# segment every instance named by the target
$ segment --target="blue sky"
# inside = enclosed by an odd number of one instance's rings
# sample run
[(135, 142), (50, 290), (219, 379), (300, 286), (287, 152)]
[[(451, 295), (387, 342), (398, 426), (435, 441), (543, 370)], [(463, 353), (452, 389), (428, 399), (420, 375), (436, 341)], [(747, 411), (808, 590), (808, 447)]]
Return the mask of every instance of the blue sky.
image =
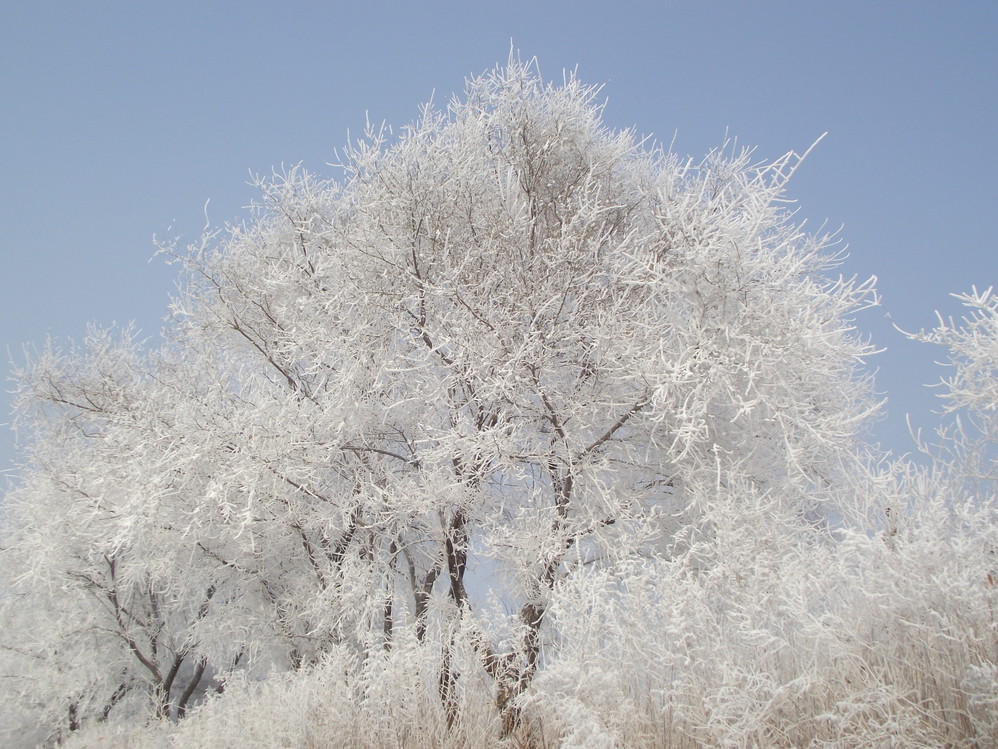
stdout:
[[(143, 2), (41, 2), (7, 3), (0, 12), (0, 351), (20, 361), (24, 344), (41, 344), (47, 336), (80, 338), (88, 323), (134, 322), (147, 334), (156, 335), (173, 287), (174, 269), (151, 257), (153, 234), (195, 240), (207, 218), (213, 225), (240, 219), (254, 195), (248, 176), (298, 161), (321, 174), (350, 133), (359, 134), (366, 116), (398, 126), (409, 122), (430, 96), (443, 103), (465, 80), (506, 59), (511, 41), (551, 79), (574, 67), (586, 82), (606, 83), (608, 124), (653, 134), (681, 153), (699, 157), (730, 134), (768, 159), (807, 147), (824, 132), (829, 133), (791, 182), (789, 193), (810, 225), (839, 228), (850, 255), (840, 270), (847, 275), (878, 276), (884, 307), (861, 314), (856, 325), (886, 351), (873, 362), (890, 407), (874, 435), (898, 451), (910, 450), (905, 418), (930, 426), (936, 401), (924, 385), (945, 373), (932, 363), (942, 352), (904, 340), (885, 315), (907, 330), (932, 326), (933, 310), (960, 311), (947, 294), (998, 283), (998, 247), (993, 230), (998, 143), (992, 132), (998, 113), (998, 2), (974, 2), (600, 2), (545, 0), (501, 2)], [(12, 464), (15, 442), (5, 427), (0, 429), (0, 469)], [(10, 408), (5, 394), (0, 397), (0, 422)]]

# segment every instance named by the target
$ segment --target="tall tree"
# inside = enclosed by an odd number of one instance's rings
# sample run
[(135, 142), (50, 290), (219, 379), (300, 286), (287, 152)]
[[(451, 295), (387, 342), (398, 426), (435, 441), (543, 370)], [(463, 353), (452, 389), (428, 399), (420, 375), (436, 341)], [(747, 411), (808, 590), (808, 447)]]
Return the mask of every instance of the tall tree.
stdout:
[[(249, 222), (208, 236), (193, 249), (163, 248), (185, 271), (162, 349), (143, 354), (132, 340), (95, 331), (81, 351), (45, 351), (21, 371), (20, 419), (33, 434), (20, 488), (8, 495), (7, 556), (17, 561), (11, 615), (36, 608), (70, 609), (29, 644), (7, 646), (53, 673), (88, 658), (90, 682), (65, 681), (35, 701), (59, 702), (63, 729), (130, 709), (182, 715), (190, 699), (234, 670), (298, 669), (344, 647), (363, 659), (410, 633), (436, 663), (440, 708), (450, 722), (459, 712), (463, 680), (487, 678), (503, 730), (515, 729), (523, 699), (543, 661), (549, 606), (560, 585), (604, 564), (684, 554), (718, 529), (711, 505), (722, 497), (768, 497), (787, 526), (806, 540), (823, 534), (853, 457), (855, 432), (874, 405), (859, 365), (871, 348), (852, 331), (847, 315), (874, 299), (871, 284), (829, 278), (828, 239), (797, 228), (780, 200), (800, 155), (758, 165), (747, 150), (723, 149), (694, 164), (602, 123), (598, 91), (568, 76), (561, 86), (543, 82), (532, 65), (515, 61), (475, 80), (442, 112), (431, 108), (397, 137), (376, 128), (347, 152), (341, 179), (323, 180), (297, 169), (260, 182), (263, 198)], [(487, 602), (490, 590), (505, 599), (507, 614)], [(473, 674), (460, 651), (474, 653)]]

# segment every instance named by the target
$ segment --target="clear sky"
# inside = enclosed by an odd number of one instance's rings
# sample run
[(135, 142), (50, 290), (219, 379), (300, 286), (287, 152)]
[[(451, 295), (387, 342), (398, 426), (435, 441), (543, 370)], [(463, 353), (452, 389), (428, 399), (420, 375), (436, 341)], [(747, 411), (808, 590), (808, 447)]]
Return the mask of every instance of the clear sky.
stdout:
[[(19, 362), (24, 344), (41, 344), (47, 336), (81, 338), (88, 323), (135, 322), (146, 334), (157, 335), (176, 272), (151, 256), (153, 234), (195, 240), (207, 218), (213, 225), (240, 219), (254, 195), (248, 176), (298, 161), (321, 174), (350, 133), (359, 134), (366, 119), (404, 125), (430, 96), (443, 103), (465, 80), (506, 59), (511, 42), (553, 79), (574, 67), (585, 82), (606, 83), (608, 124), (653, 134), (684, 155), (701, 156), (730, 134), (768, 159), (807, 147), (825, 131), (829, 133), (794, 178), (788, 190), (811, 225), (838, 228), (850, 254), (842, 273), (878, 277), (884, 307), (859, 315), (856, 325), (887, 350), (873, 362), (890, 407), (875, 435), (898, 452), (910, 449), (904, 414), (918, 424), (933, 424), (934, 395), (922, 386), (945, 373), (932, 362), (942, 352), (904, 340), (885, 315), (907, 330), (932, 326), (933, 310), (960, 311), (947, 294), (998, 283), (998, 246), (993, 229), (998, 169), (998, 2), (851, 1), (609, 2), (546, 0), (424, 2), (96, 1), (4, 3), (0, 16), (0, 350)], [(14, 440), (4, 426), (0, 430), (0, 469), (12, 464)], [(10, 409), (5, 394), (0, 397), (0, 422)]]

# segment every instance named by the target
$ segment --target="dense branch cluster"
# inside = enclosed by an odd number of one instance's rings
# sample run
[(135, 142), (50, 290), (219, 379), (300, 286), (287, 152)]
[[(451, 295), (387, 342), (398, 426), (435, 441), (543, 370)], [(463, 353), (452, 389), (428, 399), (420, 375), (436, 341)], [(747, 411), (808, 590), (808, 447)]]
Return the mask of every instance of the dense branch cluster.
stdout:
[[(994, 728), (995, 582), (987, 562), (994, 550), (992, 479), (975, 504), (958, 495), (955, 463), (934, 473), (880, 461), (857, 438), (876, 405), (861, 363), (872, 348), (850, 329), (849, 314), (875, 300), (872, 284), (830, 278), (829, 239), (795, 227), (781, 197), (800, 155), (761, 165), (730, 147), (693, 164), (601, 123), (597, 91), (573, 79), (548, 85), (530, 65), (515, 61), (476, 80), (442, 112), (431, 108), (397, 137), (373, 128), (345, 154), (342, 179), (326, 181), (297, 168), (260, 182), (263, 199), (249, 223), (206, 235), (197, 247), (162, 249), (184, 269), (161, 347), (149, 350), (129, 332), (92, 330), (80, 348), (46, 347), (18, 372), (18, 428), (26, 441), (19, 485), (5, 497), (3, 675), (9, 723), (25, 741), (54, 741), (88, 731), (141, 730), (148, 745), (236, 745), (478, 746), (555, 740), (567, 746), (786, 745), (894, 733), (922, 742), (980, 735)], [(954, 389), (961, 405), (994, 414), (994, 363), (962, 368)], [(985, 337), (995, 346), (993, 297), (977, 295)], [(974, 346), (980, 335), (944, 328), (939, 342)], [(927, 639), (922, 662), (902, 649), (912, 631)], [(945, 681), (934, 693), (911, 679)], [(945, 662), (945, 675), (914, 674)]]

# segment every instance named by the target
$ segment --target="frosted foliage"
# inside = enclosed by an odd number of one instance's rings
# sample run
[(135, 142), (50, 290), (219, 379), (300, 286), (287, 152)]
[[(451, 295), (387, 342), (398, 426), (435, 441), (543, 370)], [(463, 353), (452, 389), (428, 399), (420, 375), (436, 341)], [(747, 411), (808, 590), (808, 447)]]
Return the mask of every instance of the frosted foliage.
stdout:
[(943, 320), (940, 316), (938, 328), (928, 334), (915, 337), (947, 346), (957, 373), (946, 381), (948, 405), (951, 410), (963, 407), (971, 408), (976, 414), (993, 416), (998, 409), (998, 296), (989, 288), (982, 292), (954, 295), (965, 306), (970, 309), (970, 314), (959, 323)]
[(948, 364), (953, 374), (942, 380), (940, 396), (945, 414), (955, 414), (955, 422), (939, 430), (938, 439), (934, 445), (922, 445), (923, 450), (933, 455), (938, 465), (948, 465), (950, 472), (970, 482), (970, 489), (993, 495), (998, 473), (998, 297), (990, 287), (982, 292), (954, 295), (970, 312), (959, 322), (938, 317), (938, 326), (930, 332), (912, 335), (914, 339), (946, 346), (949, 352)]
[[(984, 746), (995, 727), (995, 517), (978, 450), (926, 471), (886, 459), (859, 439), (876, 406), (863, 366), (871, 347), (851, 329), (850, 314), (876, 301), (872, 284), (834, 277), (829, 241), (795, 226), (783, 192), (801, 156), (760, 163), (729, 145), (694, 163), (602, 124), (598, 91), (568, 76), (560, 86), (543, 82), (533, 65), (515, 60), (473, 81), (442, 111), (431, 107), (397, 136), (376, 127), (347, 149), (336, 180), (295, 168), (259, 181), (262, 199), (245, 223), (210, 232), (194, 247), (161, 249), (183, 272), (161, 346), (145, 347), (131, 331), (91, 330), (80, 346), (45, 345), (17, 373), (17, 425), (24, 447), (20, 482), (5, 498), (1, 648), (5, 745), (402, 747), (531, 746)], [(978, 312), (967, 325), (933, 333), (960, 361), (951, 389), (956, 406), (993, 419), (994, 313), (988, 294), (966, 298)], [(964, 430), (944, 433), (953, 455), (973, 452)]]

